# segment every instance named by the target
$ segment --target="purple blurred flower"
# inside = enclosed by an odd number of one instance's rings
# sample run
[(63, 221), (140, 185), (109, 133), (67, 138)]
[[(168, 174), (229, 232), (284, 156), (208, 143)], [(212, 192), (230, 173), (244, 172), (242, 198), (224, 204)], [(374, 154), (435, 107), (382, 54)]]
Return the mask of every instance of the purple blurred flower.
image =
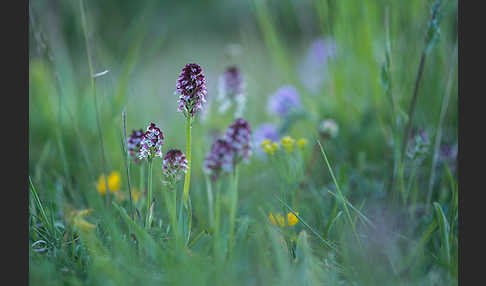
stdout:
[(163, 141), (164, 137), (162, 131), (152, 122), (147, 128), (147, 130), (144, 134), (141, 142), (141, 146), (139, 154), (139, 159), (143, 159), (147, 158), (148, 160), (152, 160), (155, 156), (162, 157), (162, 149)]
[(171, 149), (164, 156), (162, 164), (162, 168), (163, 174), (165, 178), (164, 183), (169, 184), (175, 183), (181, 178), (183, 174), (187, 172), (188, 162), (184, 153), (179, 150), (175, 149)]
[(458, 151), (457, 144), (443, 143), (440, 145), (439, 154), (439, 159), (442, 163), (447, 164), (448, 164), (451, 171), (454, 171), (457, 163), (457, 157)]
[(221, 172), (230, 173), (232, 172), (233, 168), (234, 151), (230, 143), (224, 139), (219, 139), (212, 145), (211, 149), (204, 162), (204, 172), (208, 175), (214, 180), (217, 180), (221, 174)]
[(306, 56), (302, 62), (299, 71), (302, 83), (308, 88), (313, 91), (316, 91), (320, 86), (323, 81), (326, 77), (327, 67), (328, 60), (336, 56), (336, 44), (334, 40), (330, 38), (325, 39), (321, 38), (317, 38), (311, 45)]
[(429, 136), (426, 130), (422, 129), (412, 128), (410, 138), (409, 136), (407, 154), (410, 158), (415, 158), (416, 156), (417, 155), (426, 153), (430, 144), (430, 141)]
[(219, 92), (218, 99), (220, 103), (219, 110), (220, 113), (225, 113), (233, 104), (235, 107), (235, 117), (239, 117), (242, 116), (243, 111), (246, 100), (246, 97), (244, 91), (244, 80), (243, 76), (241, 72), (236, 66), (232, 66), (227, 69), (224, 74), (220, 76), (219, 83)]
[(279, 140), (279, 136), (277, 126), (271, 123), (263, 123), (258, 126), (255, 130), (253, 137), (254, 138), (253, 143), (254, 141), (255, 146), (259, 146), (262, 141), (266, 139), (269, 139), (273, 141), (277, 141)]
[(298, 109), (301, 105), (298, 91), (292, 86), (287, 85), (280, 88), (269, 98), (268, 102), (267, 111), (272, 114), (284, 117), (294, 110)]
[(245, 120), (239, 117), (227, 130), (225, 134), (224, 139), (230, 144), (233, 149), (235, 156), (236, 164), (240, 159), (247, 160), (251, 154), (251, 144), (250, 140), (251, 130), (250, 124)]
[(194, 116), (197, 111), (202, 109), (202, 105), (207, 99), (207, 93), (205, 77), (202, 69), (198, 64), (194, 63), (189, 63), (191, 64), (186, 64), (184, 68), (183, 68), (177, 81), (177, 88), (176, 92), (180, 95), (179, 100), (179, 104), (178, 109), (184, 114), (186, 118), (189, 116)]
[(132, 130), (132, 133), (127, 140), (127, 148), (129, 153), (131, 157), (135, 159), (135, 162), (139, 162), (139, 159), (138, 159), (141, 146), (141, 142), (144, 134), (143, 129), (139, 129), (141, 130)]

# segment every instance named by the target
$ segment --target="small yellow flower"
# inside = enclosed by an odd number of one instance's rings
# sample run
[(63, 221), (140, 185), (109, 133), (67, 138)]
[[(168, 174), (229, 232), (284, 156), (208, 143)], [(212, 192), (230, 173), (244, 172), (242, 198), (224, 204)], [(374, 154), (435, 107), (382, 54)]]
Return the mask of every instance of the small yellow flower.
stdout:
[[(287, 215), (287, 219), (288, 223), (289, 226), (293, 226), (298, 223), (298, 218), (291, 212), (290, 211)], [(300, 215), (298, 214), (300, 213), (296, 212), (297, 215)]]
[(266, 148), (264, 147), (267, 146), (271, 144), (271, 140), (270, 139), (267, 139), (263, 140), (260, 144), (262, 148)]
[(82, 230), (87, 231), (95, 229), (96, 227), (95, 225), (88, 222), (83, 218), (92, 212), (92, 209), (84, 209), (86, 210), (76, 211), (76, 210), (72, 212), (74, 216), (74, 225), (78, 228)]
[(271, 212), (269, 215), (269, 219), (271, 220), (274, 225), (277, 225), (277, 223), (274, 218)]
[(276, 218), (280, 226), (283, 227), (285, 226), (285, 221), (284, 216), (283, 218), (280, 214), (276, 214)]
[(295, 140), (289, 136), (284, 136), (281, 141), (282, 145), (287, 151), (292, 152), (293, 148), (293, 143), (294, 145)]
[(303, 138), (300, 138), (297, 142), (298, 147), (301, 149), (302, 149), (306, 146), (308, 142), (307, 139)]
[[(264, 146), (262, 143), (263, 150), (268, 154), (273, 155), (275, 151), (279, 148), (278, 143), (274, 142), (270, 143), (272, 141), (268, 140), (270, 142), (266, 142)], [(266, 139), (264, 142), (267, 141)]]
[[(110, 192), (112, 193), (116, 192), (120, 190), (121, 182), (121, 177), (119, 172), (114, 171), (113, 170), (108, 177), (108, 187)], [(97, 188), (98, 192), (102, 195), (106, 195), (106, 190), (105, 179), (104, 175), (101, 175), (98, 180), (97, 184)]]

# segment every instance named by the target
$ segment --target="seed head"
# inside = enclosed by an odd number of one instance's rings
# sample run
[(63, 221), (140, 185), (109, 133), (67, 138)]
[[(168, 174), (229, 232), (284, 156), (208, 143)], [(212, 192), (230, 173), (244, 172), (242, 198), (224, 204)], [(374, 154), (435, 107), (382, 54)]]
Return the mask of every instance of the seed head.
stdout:
[(322, 136), (333, 138), (334, 138), (338, 135), (339, 129), (339, 127), (335, 121), (331, 119), (327, 119), (322, 121), (319, 127), (319, 132), (320, 132)]

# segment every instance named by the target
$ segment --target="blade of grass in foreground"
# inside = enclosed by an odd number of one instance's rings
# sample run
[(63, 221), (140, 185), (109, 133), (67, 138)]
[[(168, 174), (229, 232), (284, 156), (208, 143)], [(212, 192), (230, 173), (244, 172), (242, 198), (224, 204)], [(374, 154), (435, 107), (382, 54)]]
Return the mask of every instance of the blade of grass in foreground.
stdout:
[[(329, 170), (334, 183), (339, 194), (340, 198), (343, 202), (347, 202), (347, 200), (343, 195), (340, 187), (334, 175), (334, 173), (325, 153), (324, 149), (319, 140), (317, 140), (317, 142), (320, 148), (322, 154), (325, 160), (327, 166)], [(352, 228), (354, 234), (359, 244), (361, 245), (361, 242), (355, 228), (355, 225), (348, 208), (346, 203), (343, 203), (344, 209)]]

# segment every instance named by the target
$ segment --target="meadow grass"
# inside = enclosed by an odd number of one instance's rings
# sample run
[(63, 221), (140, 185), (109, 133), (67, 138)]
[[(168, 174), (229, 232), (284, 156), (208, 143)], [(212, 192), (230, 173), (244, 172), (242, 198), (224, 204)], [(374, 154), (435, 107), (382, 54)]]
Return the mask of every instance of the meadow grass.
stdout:
[[(132, 2), (74, 0), (55, 2), (30, 2), (29, 117), (29, 284), (34, 285), (335, 285), (456, 285), (458, 281), (458, 197), (457, 166), (454, 150), (445, 147), (457, 145), (457, 1), (363, 1), (339, 0), (277, 1), (269, 0), (233, 1), (188, 1), (180, 4), (154, 1)], [(251, 155), (233, 155), (231, 172), (222, 171), (217, 178), (204, 167), (214, 142), (230, 130), (235, 120), (235, 107), (220, 113), (219, 78), (229, 66), (236, 66), (243, 76), (245, 101), (241, 117), (251, 125)], [(169, 177), (154, 149), (150, 159), (134, 160), (128, 143), (132, 130), (146, 129), (152, 121), (163, 131), (162, 156), (172, 149), (182, 150), (187, 160), (187, 172)], [(179, 94), (174, 94), (179, 74), (187, 63), (198, 63), (205, 73), (208, 100), (193, 118), (178, 111)], [(300, 102), (284, 115), (272, 113), (269, 99), (285, 86), (293, 86)], [(279, 138), (255, 142), (261, 123), (273, 123)], [(315, 58), (305, 61), (313, 43), (324, 44), (329, 55), (323, 64)], [(317, 77), (318, 87), (310, 87), (307, 80)]]

